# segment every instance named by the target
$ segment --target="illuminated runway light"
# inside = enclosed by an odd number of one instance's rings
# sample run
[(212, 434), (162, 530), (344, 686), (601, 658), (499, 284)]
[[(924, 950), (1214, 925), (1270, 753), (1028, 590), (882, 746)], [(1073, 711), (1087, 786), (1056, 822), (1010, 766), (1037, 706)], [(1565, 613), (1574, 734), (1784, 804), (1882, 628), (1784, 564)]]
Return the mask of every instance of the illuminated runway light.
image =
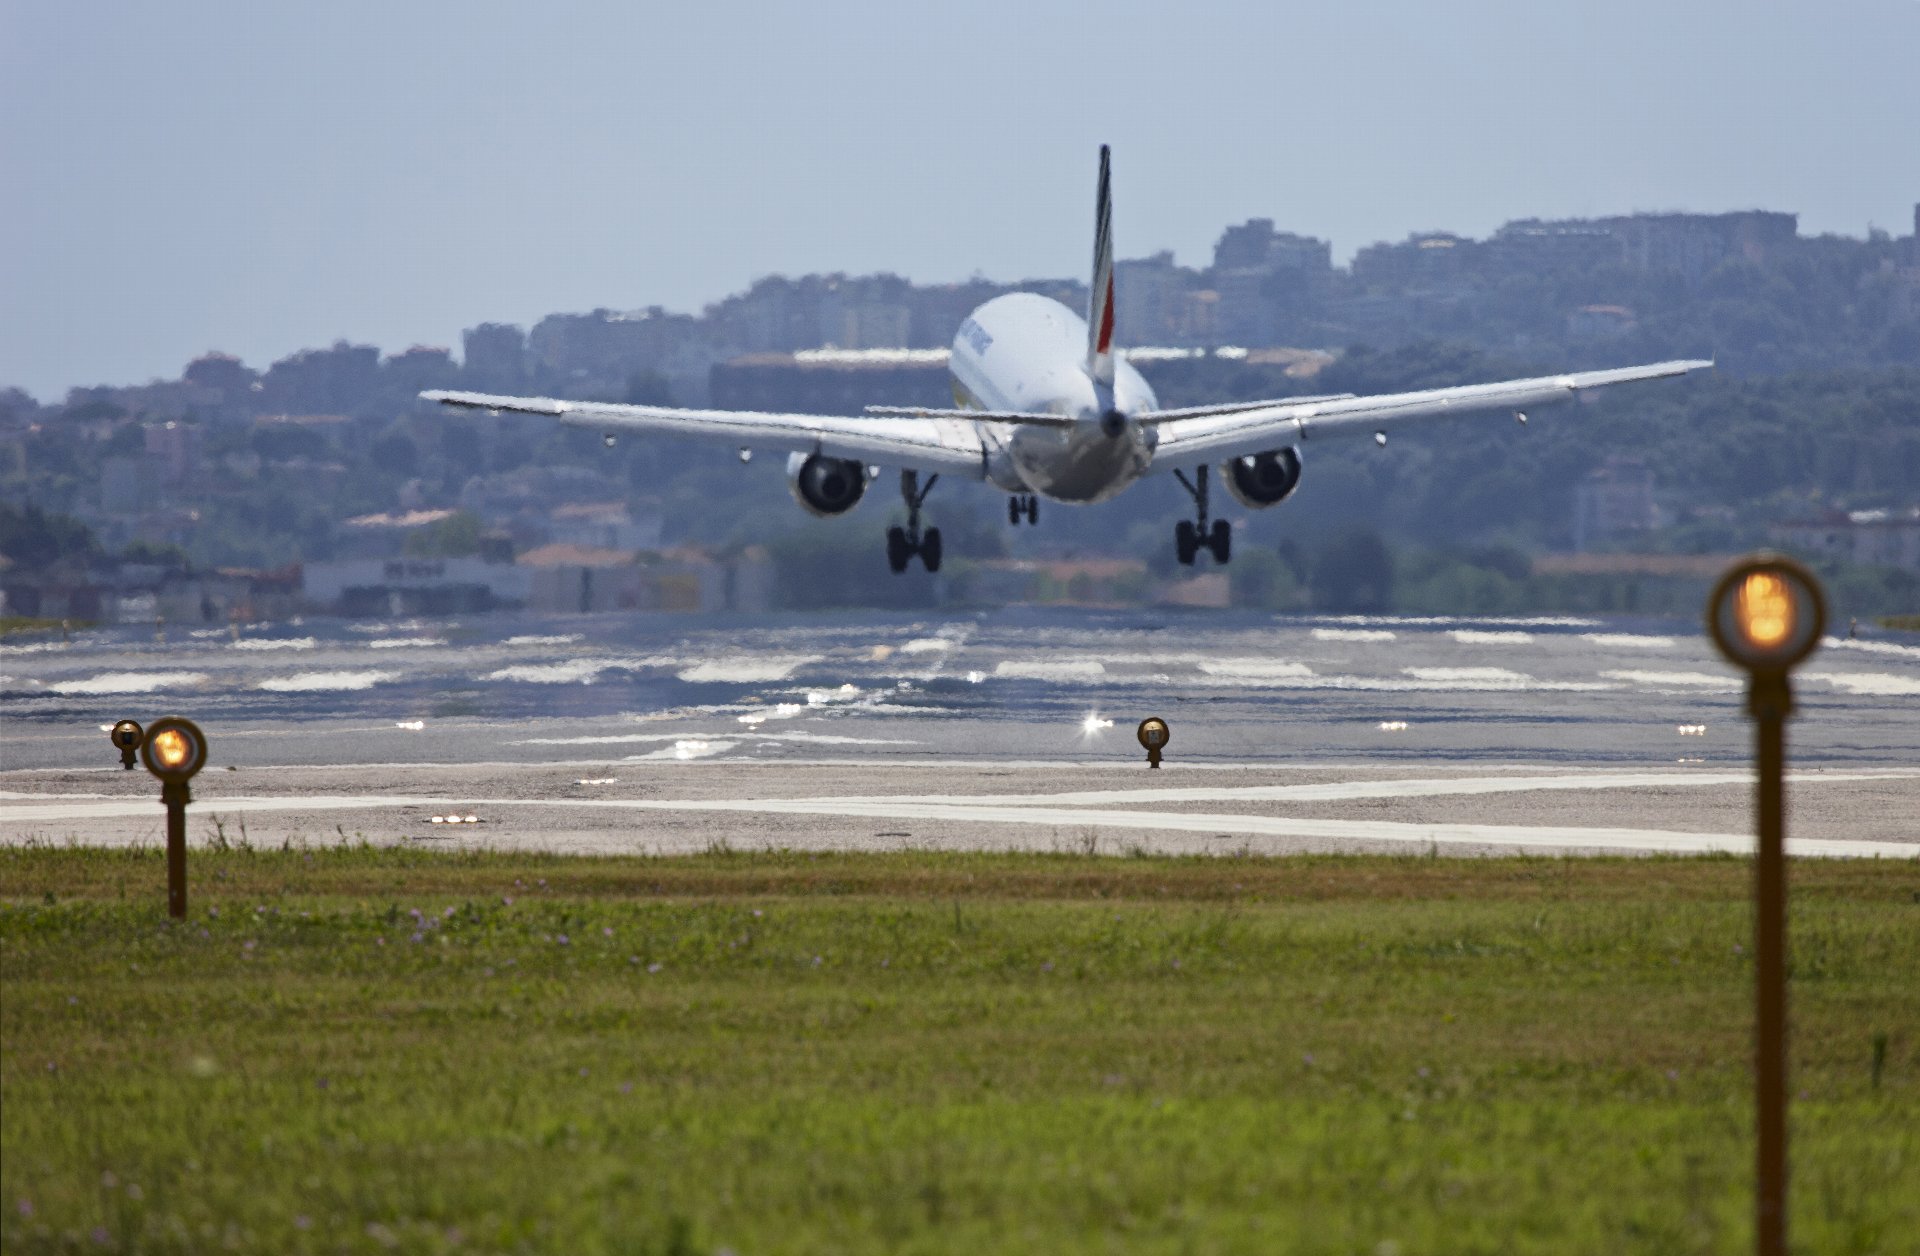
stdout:
[(1678, 734), (1684, 736), (1704, 736), (1706, 731), (1706, 724), (1683, 724), (1677, 726)]
[(985, 678), (985, 674), (978, 671), (969, 671), (966, 676), (968, 683), (977, 685), (983, 682)]
[(583, 786), (588, 786), (607, 785), (617, 783), (617, 778), (581, 778), (577, 780), (577, 784)]
[(400, 721), (395, 724), (397, 728), (410, 731), (422, 731), (424, 728), (424, 720), (413, 720), (411, 721)]
[(1403, 720), (1383, 721), (1378, 725), (1379, 731), (1388, 732), (1406, 731), (1409, 726), (1408, 722)]
[(1084, 736), (1091, 737), (1106, 729), (1114, 727), (1114, 719), (1104, 719), (1096, 712), (1090, 712), (1081, 723), (1082, 732)]
[(768, 717), (763, 713), (742, 714), (736, 718), (740, 724), (751, 726), (756, 726), (765, 722)]

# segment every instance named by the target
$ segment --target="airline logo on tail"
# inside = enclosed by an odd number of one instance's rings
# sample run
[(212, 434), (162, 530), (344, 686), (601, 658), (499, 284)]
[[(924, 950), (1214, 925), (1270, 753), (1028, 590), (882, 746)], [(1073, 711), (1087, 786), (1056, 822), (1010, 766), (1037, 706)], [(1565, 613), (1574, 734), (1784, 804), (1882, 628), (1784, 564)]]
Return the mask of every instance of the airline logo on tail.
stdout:
[(1111, 231), (1110, 154), (1108, 146), (1102, 145), (1100, 155), (1093, 268), (1089, 291), (1089, 309), (1087, 323), (1089, 330), (1088, 372), (1097, 383), (1111, 385), (1114, 381), (1113, 339), (1114, 321), (1114, 258)]

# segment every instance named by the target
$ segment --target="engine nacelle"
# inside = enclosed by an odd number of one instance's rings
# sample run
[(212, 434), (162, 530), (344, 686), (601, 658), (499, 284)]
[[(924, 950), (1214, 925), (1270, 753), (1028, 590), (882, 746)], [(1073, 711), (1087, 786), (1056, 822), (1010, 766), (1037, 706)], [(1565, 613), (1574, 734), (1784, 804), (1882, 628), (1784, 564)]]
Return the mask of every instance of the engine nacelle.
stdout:
[(1222, 476), (1232, 496), (1243, 505), (1255, 509), (1270, 507), (1282, 501), (1296, 489), (1301, 475), (1301, 460), (1296, 448), (1287, 448), (1233, 459), (1221, 465)]
[(851, 509), (861, 500), (868, 482), (866, 467), (860, 461), (794, 453), (789, 456), (787, 469), (790, 489), (796, 501), (811, 514), (823, 517), (840, 515)]

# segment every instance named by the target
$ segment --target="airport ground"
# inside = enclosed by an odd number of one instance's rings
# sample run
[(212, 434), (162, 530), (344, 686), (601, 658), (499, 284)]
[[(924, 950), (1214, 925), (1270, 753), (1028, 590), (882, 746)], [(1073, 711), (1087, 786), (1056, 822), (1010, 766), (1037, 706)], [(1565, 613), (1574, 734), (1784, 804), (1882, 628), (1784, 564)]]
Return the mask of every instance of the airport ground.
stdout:
[[(1645, 622), (1357, 621), (1015, 614), (931, 622), (873, 617), (773, 625), (625, 620), (280, 626), (249, 636), (105, 633), (0, 652), (0, 1101), (0, 1242), (7, 1250), (886, 1251), (1718, 1252), (1750, 1247), (1750, 778), (1738, 683), (1685, 626)], [(1802, 675), (1791, 781), (1795, 1241), (1808, 1251), (1897, 1252), (1920, 1227), (1920, 691), (1920, 649), (1904, 640), (1832, 641)], [(173, 711), (197, 716), (213, 742), (190, 819), (192, 916), (182, 928), (162, 916), (161, 814), (150, 777), (118, 769), (101, 725)], [(1174, 725), (1166, 769), (1147, 771), (1130, 725), (1150, 713)]]
[[(267, 625), (240, 631), (118, 629), (0, 648), (0, 717), (5, 723), (0, 842), (156, 843), (162, 826), (150, 781), (118, 769), (104, 726), (174, 712), (198, 717), (211, 739), (211, 765), (196, 781), (191, 841), (356, 841), (612, 853), (742, 848), (1218, 851), (1689, 852), (1742, 849), (1749, 840), (1749, 736), (1739, 682), (1693, 626), (1647, 620), (1452, 620), (1009, 610), (931, 620), (877, 614), (752, 622), (711, 617), (619, 616)], [(1894, 637), (1830, 641), (1803, 671), (1793, 730), (1792, 833), (1804, 853), (1916, 856), (1920, 842), (1920, 642)], [(1147, 772), (1132, 726), (1149, 713), (1172, 724), (1165, 771)], [(433, 824), (455, 813), (475, 826)]]
[[(197, 850), (191, 918), (170, 925), (156, 894), (163, 862), (153, 849), (10, 847), (2, 850), (0, 1239), (8, 1251), (858, 1251), (1739, 1252), (1751, 1247), (1749, 865), (1739, 858), (1128, 857), (1046, 854), (804, 852), (608, 858), (339, 845), (310, 851)], [(1794, 863), (1794, 1241), (1806, 1252), (1896, 1252), (1920, 1232), (1920, 866), (1909, 860), (1805, 860)]]

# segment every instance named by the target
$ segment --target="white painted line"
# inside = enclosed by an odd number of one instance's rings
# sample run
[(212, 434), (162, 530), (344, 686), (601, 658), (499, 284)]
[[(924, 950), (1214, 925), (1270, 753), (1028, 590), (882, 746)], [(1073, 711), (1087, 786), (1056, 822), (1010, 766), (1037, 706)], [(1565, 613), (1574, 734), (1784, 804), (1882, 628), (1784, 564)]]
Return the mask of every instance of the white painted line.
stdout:
[[(889, 803), (813, 803), (798, 801), (741, 802), (705, 800), (697, 802), (636, 801), (625, 805), (647, 810), (693, 810), (837, 816), (895, 820), (933, 820), (1183, 832), (1235, 836), (1283, 837), (1392, 843), (1413, 846), (1509, 846), (1527, 849), (1604, 850), (1679, 854), (1752, 853), (1755, 838), (1749, 834), (1718, 834), (1636, 829), (1468, 824), (1431, 824), (1236, 815), (1197, 815), (1040, 807), (960, 806), (902, 800)], [(1788, 855), (1848, 858), (1920, 858), (1920, 844), (1789, 838)]]
[[(1400, 779), (1272, 786), (1139, 788), (1022, 795), (921, 795), (923, 801), (972, 805), (1083, 805), (1218, 801), (1340, 801), (1361, 799), (1460, 796), (1541, 791), (1750, 785), (1755, 777), (1748, 771), (1725, 772), (1601, 773), (1582, 775), (1494, 778)], [(1836, 782), (1896, 779), (1920, 779), (1920, 770), (1864, 773), (1790, 773), (1787, 778), (1795, 783)], [(852, 799), (818, 798), (804, 801), (886, 801), (888, 796), (868, 796)]]
[[(327, 796), (308, 798), (233, 798), (202, 804), (207, 814), (334, 811), (357, 809), (460, 806), (475, 809), (510, 807), (589, 808), (658, 811), (693, 811), (1024, 825), (1046, 825), (1253, 837), (1359, 841), (1414, 846), (1493, 846), (1559, 850), (1601, 850), (1681, 854), (1751, 852), (1753, 836), (1641, 829), (1479, 824), (1420, 824), (1384, 821), (1100, 810), (1091, 808), (934, 802), (912, 799), (724, 800), (508, 799)], [(0, 822), (25, 823), (152, 817), (158, 804), (150, 799), (4, 808)], [(1787, 853), (1798, 856), (1920, 859), (1920, 844), (1824, 839), (1788, 839)]]

